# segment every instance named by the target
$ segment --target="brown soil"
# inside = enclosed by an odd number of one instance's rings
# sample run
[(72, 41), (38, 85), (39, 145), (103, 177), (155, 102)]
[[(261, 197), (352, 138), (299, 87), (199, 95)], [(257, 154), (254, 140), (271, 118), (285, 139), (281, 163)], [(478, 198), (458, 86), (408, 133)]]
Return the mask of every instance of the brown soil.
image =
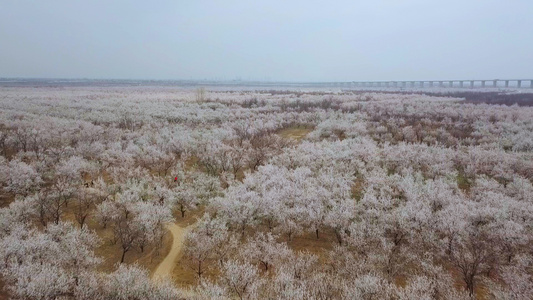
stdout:
[(313, 130), (312, 128), (306, 127), (296, 126), (292, 126), (294, 127), (290, 127), (280, 130), (278, 133), (279, 136), (297, 141), (298, 142), (299, 142), (306, 137), (305, 136)]

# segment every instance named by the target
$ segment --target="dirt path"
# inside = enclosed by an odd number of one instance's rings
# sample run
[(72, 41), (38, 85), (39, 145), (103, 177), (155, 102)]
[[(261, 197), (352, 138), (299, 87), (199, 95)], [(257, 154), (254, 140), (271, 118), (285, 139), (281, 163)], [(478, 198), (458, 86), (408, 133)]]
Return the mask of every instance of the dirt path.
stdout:
[(172, 271), (175, 265), (175, 263), (181, 252), (182, 247), (185, 235), (189, 228), (189, 227), (182, 228), (176, 224), (170, 224), (166, 226), (170, 231), (173, 237), (173, 240), (170, 252), (158, 266), (152, 276), (154, 279), (158, 278), (162, 278), (166, 276), (171, 276)]

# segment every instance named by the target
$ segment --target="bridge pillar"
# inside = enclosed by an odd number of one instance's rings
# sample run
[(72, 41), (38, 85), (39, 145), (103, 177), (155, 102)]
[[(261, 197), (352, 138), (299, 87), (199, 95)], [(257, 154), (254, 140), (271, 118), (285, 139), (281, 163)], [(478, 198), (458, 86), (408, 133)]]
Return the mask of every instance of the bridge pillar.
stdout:
[(433, 81), (429, 81), (429, 87), (433, 87), (434, 82)]
[(530, 88), (533, 88), (533, 80), (530, 80)]
[(420, 87), (424, 87), (424, 81), (420, 81)]
[(443, 87), (444, 86), (443, 81), (439, 81), (439, 87)]
[(485, 85), (485, 81), (481, 81), (482, 86), (484, 89)]
[(508, 88), (509, 86), (509, 80), (505, 80), (505, 87)]
[(464, 86), (464, 81), (459, 81), (460, 87), (463, 88)]
[(474, 88), (474, 81), (472, 81), (474, 80), (470, 81), (470, 88)]
[(453, 87), (453, 81), (449, 81), (449, 87)]
[(521, 88), (521, 80), (518, 80), (517, 83), (517, 87), (520, 88)]
[(493, 83), (493, 87), (497, 87), (497, 80), (494, 80)]

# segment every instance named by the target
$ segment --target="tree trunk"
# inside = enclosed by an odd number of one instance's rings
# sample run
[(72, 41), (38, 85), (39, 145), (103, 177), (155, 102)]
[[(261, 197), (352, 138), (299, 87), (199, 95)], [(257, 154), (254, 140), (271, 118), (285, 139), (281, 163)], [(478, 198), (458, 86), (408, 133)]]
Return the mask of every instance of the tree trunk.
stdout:
[(467, 290), (468, 290), (470, 298), (471, 297), (472, 297), (474, 293), (474, 277), (475, 276), (471, 275), (467, 277), (467, 280), (465, 280)]
[(337, 229), (335, 229), (335, 235), (337, 239), (339, 245), (342, 245), (342, 236), (339, 230)]
[(122, 254), (120, 263), (123, 263), (125, 258), (125, 255), (128, 250), (124, 249), (123, 248), (123, 253)]
[(288, 239), (289, 242), (292, 241), (292, 231), (290, 231), (287, 233)]
[(83, 216), (80, 221), (80, 229), (82, 229), (84, 224), (85, 224), (85, 219), (86, 221), (87, 216)]
[(202, 263), (203, 262), (199, 261), (197, 273), (197, 274), (200, 279), (202, 274), (203, 273), (201, 267), (202, 267)]

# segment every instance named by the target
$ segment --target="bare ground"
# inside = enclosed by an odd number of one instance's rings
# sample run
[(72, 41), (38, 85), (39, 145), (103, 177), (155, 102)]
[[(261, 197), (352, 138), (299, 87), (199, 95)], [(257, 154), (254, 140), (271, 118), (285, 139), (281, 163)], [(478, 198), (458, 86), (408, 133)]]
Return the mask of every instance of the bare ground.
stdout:
[(167, 229), (171, 232), (173, 238), (170, 252), (167, 255), (163, 260), (157, 267), (151, 277), (155, 279), (159, 278), (163, 278), (167, 276), (171, 276), (173, 270), (176, 264), (177, 259), (180, 257), (184, 238), (189, 227), (183, 228), (174, 223), (167, 225)]
[(279, 131), (278, 134), (279, 136), (297, 141), (298, 142), (302, 140), (309, 133), (314, 130), (312, 128), (300, 126), (292, 126), (294, 127), (289, 127)]

